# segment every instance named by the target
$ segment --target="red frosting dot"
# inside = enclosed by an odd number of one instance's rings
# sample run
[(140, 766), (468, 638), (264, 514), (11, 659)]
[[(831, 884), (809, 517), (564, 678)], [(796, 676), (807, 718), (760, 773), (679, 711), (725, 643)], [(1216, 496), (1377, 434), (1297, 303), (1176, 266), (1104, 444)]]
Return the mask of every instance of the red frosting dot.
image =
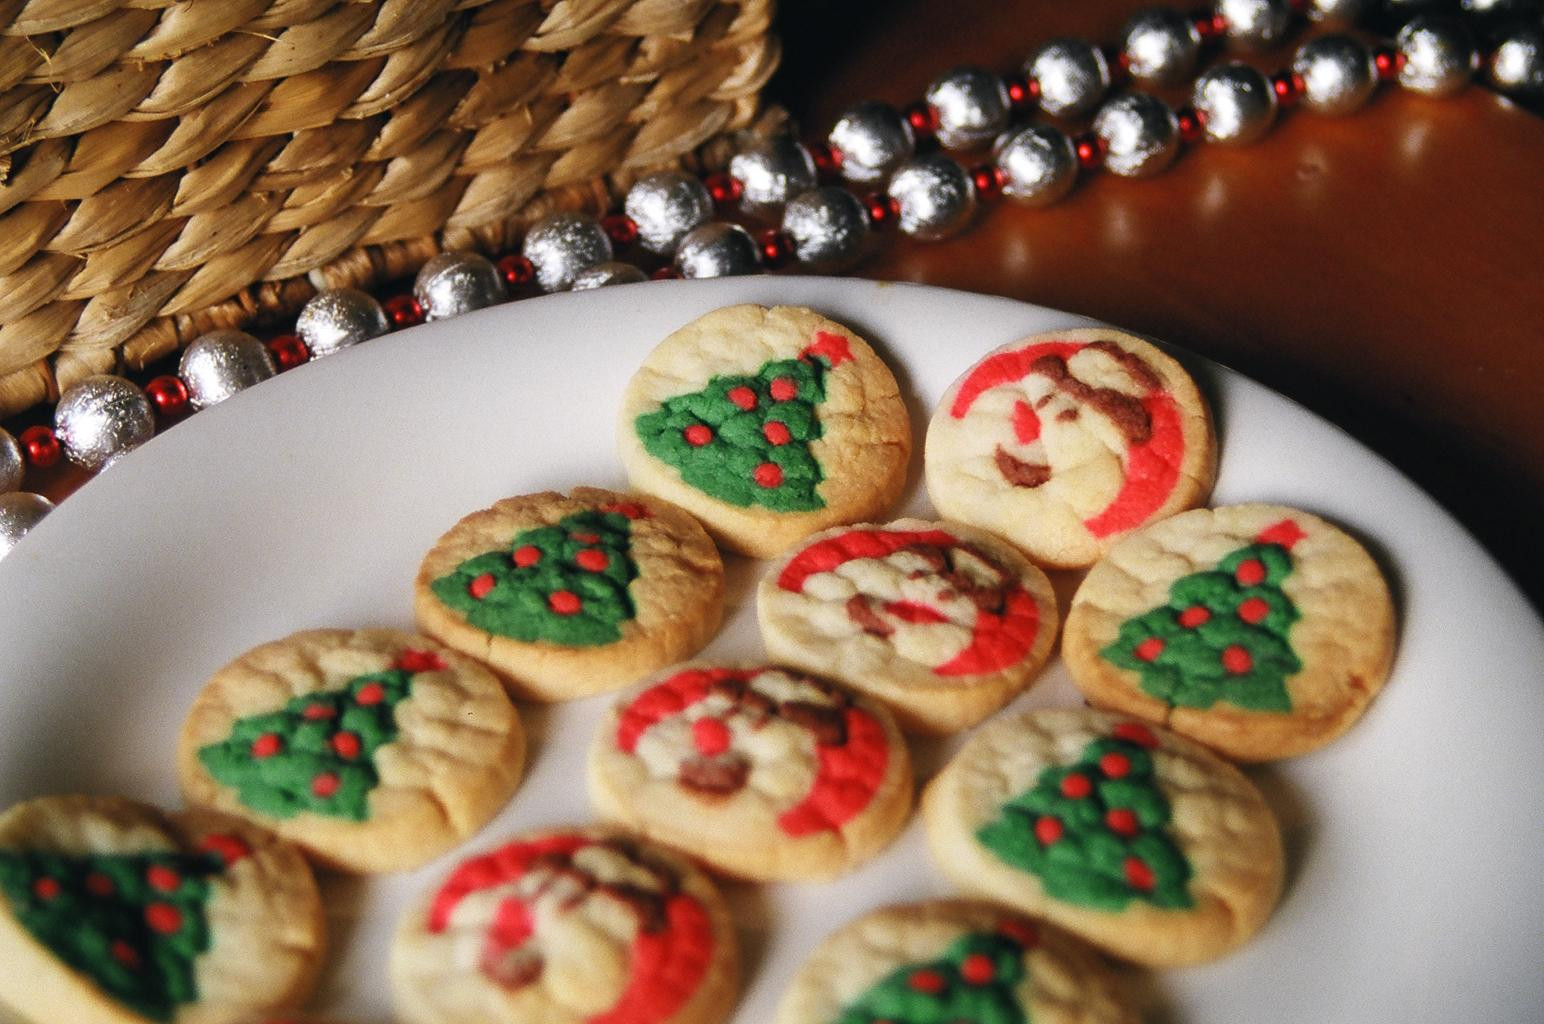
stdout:
[(931, 994), (939, 994), (945, 987), (946, 983), (942, 974), (936, 970), (928, 969), (920, 969), (912, 973), (908, 979), (908, 986), (915, 991)]
[(997, 929), (998, 933), (1012, 940), (1025, 949), (1033, 948), (1039, 944), (1039, 932), (1033, 925), (1026, 921), (1015, 919), (1009, 919), (1000, 923)]
[(1136, 857), (1129, 857), (1124, 860), (1123, 869), (1127, 883), (1133, 888), (1143, 891), (1151, 891), (1156, 883), (1156, 878), (1151, 868), (1143, 861)]
[(1134, 835), (1139, 831), (1140, 825), (1134, 812), (1126, 808), (1112, 808), (1105, 814), (1105, 823), (1109, 829), (1119, 835), (1128, 837)]
[(1164, 641), (1158, 637), (1148, 637), (1139, 643), (1134, 650), (1135, 657), (1142, 661), (1150, 662), (1156, 659), (1162, 652), (1165, 646)]
[(171, 904), (165, 903), (153, 903), (146, 907), (144, 914), (147, 925), (158, 934), (171, 935), (180, 931), (183, 925), (183, 916), (180, 910)]
[(1269, 604), (1265, 599), (1258, 597), (1251, 597), (1242, 602), (1237, 609), (1237, 615), (1243, 621), (1249, 624), (1257, 624), (1261, 622), (1268, 616), (1271, 609)]
[(355, 696), (356, 703), (362, 706), (371, 706), (381, 703), (385, 698), (384, 687), (378, 682), (369, 682), (359, 688)]
[(132, 944), (122, 938), (112, 941), (110, 948), (111, 956), (121, 964), (131, 969), (137, 968), (140, 964), (141, 959), (139, 953)]
[(110, 877), (100, 872), (92, 872), (85, 878), (85, 887), (91, 894), (101, 897), (112, 896), (116, 890), (116, 886)]
[(786, 444), (791, 440), (791, 433), (786, 424), (778, 421), (769, 421), (763, 425), (762, 431), (765, 438), (771, 445), (778, 446)]
[(1209, 609), (1201, 605), (1194, 605), (1183, 610), (1178, 617), (1178, 621), (1181, 626), (1188, 629), (1194, 629), (1208, 622), (1211, 617)]
[(35, 896), (41, 900), (50, 901), (56, 898), (61, 893), (61, 885), (56, 879), (49, 877), (42, 877), (35, 881), (32, 888)]
[(174, 870), (161, 865), (153, 865), (147, 870), (146, 879), (149, 885), (158, 891), (165, 893), (171, 893), (180, 887), (182, 880), (180, 874)]
[(1266, 577), (1266, 568), (1259, 559), (1249, 559), (1239, 564), (1235, 572), (1235, 579), (1243, 586), (1254, 586), (1263, 582)]
[(471, 581), (468, 586), (468, 592), (475, 599), (480, 600), (486, 597), (495, 587), (496, 581), (492, 573), (484, 573)]
[(702, 424), (693, 424), (683, 429), (683, 436), (687, 443), (695, 447), (701, 447), (707, 445), (713, 440), (714, 432), (709, 426)]
[(567, 616), (578, 613), (582, 608), (582, 601), (576, 594), (567, 590), (558, 590), (549, 595), (548, 600), (549, 607), (554, 613)]
[(531, 545), (525, 545), (512, 552), (512, 563), (519, 568), (525, 568), (533, 566), (540, 562), (542, 555), (541, 549)]
[(1060, 790), (1063, 795), (1070, 798), (1079, 799), (1086, 797), (1092, 792), (1092, 784), (1088, 777), (1075, 773), (1064, 777), (1060, 784)]
[(394, 667), (412, 674), (431, 671), (443, 671), (448, 667), (440, 656), (433, 652), (411, 649), (402, 651), (396, 661)]
[(742, 385), (733, 388), (728, 391), (726, 396), (730, 402), (742, 410), (749, 411), (755, 408), (757, 404), (757, 398), (754, 391), (750, 388)]
[(262, 759), (274, 756), (280, 753), (283, 748), (283, 742), (277, 734), (271, 733), (263, 733), (251, 744), (251, 755), (255, 758)]
[(331, 707), (325, 704), (313, 704), (307, 706), (302, 713), (305, 719), (313, 721), (329, 719), (336, 716), (336, 711)]
[(755, 482), (760, 486), (768, 489), (777, 487), (782, 484), (784, 477), (781, 467), (771, 462), (766, 462), (757, 466), (753, 474)]
[(1099, 764), (1101, 770), (1106, 777), (1113, 779), (1119, 779), (1129, 774), (1131, 767), (1131, 760), (1124, 754), (1112, 751), (1105, 754), (1100, 758)]
[(350, 760), (357, 758), (361, 754), (362, 746), (360, 738), (355, 732), (344, 731), (338, 733), (331, 738), (330, 743), (331, 747), (338, 756)]
[(1249, 672), (1253, 666), (1253, 660), (1248, 650), (1239, 645), (1231, 645), (1222, 652), (1221, 661), (1224, 668), (1231, 674), (1239, 675)]
[(227, 866), (233, 864), (251, 854), (251, 847), (243, 840), (231, 834), (212, 834), (203, 838), (199, 845), (202, 850), (217, 857)]
[(1110, 732), (1113, 737), (1130, 742), (1147, 749), (1154, 749), (1159, 746), (1159, 741), (1147, 726), (1141, 723), (1128, 721), (1117, 724)]
[(731, 745), (732, 737), (729, 728), (720, 718), (700, 718), (693, 723), (693, 738), (697, 750), (705, 756), (716, 756), (728, 750)]
[(330, 772), (318, 773), (312, 780), (310, 787), (312, 794), (320, 798), (328, 798), (335, 794), (341, 786), (341, 780), (337, 774)]
[(798, 396), (798, 385), (793, 379), (785, 377), (778, 377), (772, 381), (769, 388), (771, 396), (775, 401), (782, 402), (792, 400)]
[(570, 534), (570, 538), (574, 541), (581, 544), (595, 544), (599, 542), (601, 538), (596, 534), (588, 532), (576, 532)]
[(995, 977), (995, 965), (991, 957), (981, 953), (969, 954), (961, 963), (960, 972), (962, 977), (970, 984), (981, 985), (990, 983)]
[(1037, 839), (1044, 845), (1052, 845), (1062, 837), (1065, 828), (1059, 819), (1048, 816), (1041, 816), (1035, 823), (1034, 832)]
[(610, 566), (610, 559), (606, 553), (598, 549), (583, 549), (575, 556), (575, 560), (579, 567), (589, 572), (602, 572)]

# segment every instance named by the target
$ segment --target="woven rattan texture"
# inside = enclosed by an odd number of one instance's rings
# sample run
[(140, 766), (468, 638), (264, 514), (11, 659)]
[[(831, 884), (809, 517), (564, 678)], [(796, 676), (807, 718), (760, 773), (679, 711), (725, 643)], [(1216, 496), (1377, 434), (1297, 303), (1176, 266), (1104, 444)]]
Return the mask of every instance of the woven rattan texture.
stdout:
[(142, 367), (215, 326), (238, 326), (292, 312), (320, 286), (369, 285), (406, 274), (440, 249), (506, 250), (531, 219), (555, 207), (598, 208), (645, 170), (715, 159), (712, 141), (753, 123), (760, 90), (778, 61), (769, 0), (56, 0), (0, 0), (0, 416), (49, 399), (84, 374)]

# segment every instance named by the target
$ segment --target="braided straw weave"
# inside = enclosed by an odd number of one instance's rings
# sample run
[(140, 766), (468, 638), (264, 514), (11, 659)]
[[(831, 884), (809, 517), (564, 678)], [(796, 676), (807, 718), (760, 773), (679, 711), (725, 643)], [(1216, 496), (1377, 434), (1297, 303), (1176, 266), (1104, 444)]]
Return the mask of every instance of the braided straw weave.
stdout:
[(61, 388), (90, 373), (139, 369), (216, 326), (237, 326), (295, 311), (319, 287), (373, 284), (407, 274), (440, 249), (507, 250), (530, 220), (556, 207), (598, 209), (646, 169), (713, 162), (727, 155), (725, 133), (752, 124), (760, 91), (778, 61), (767, 0), (0, 0), (0, 416), (55, 398)]

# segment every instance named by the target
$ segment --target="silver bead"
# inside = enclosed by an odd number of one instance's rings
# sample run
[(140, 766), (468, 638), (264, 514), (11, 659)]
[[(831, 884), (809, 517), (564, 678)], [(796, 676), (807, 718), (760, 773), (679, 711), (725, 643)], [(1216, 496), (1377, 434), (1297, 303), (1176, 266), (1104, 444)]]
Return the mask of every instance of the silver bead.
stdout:
[(1054, 117), (1074, 119), (1090, 113), (1098, 106), (1110, 84), (1110, 75), (1106, 60), (1100, 49), (1081, 40), (1061, 37), (1044, 44), (1024, 64), (1025, 75), (1038, 84), (1040, 108)]
[(883, 102), (867, 101), (848, 109), (837, 121), (828, 137), (829, 144), (842, 154), (842, 173), (848, 180), (861, 183), (878, 183), (886, 179), (899, 165), (912, 156), (915, 150), (915, 137), (909, 122), (893, 107)]
[(441, 253), (431, 259), (421, 268), (414, 281), (413, 292), (428, 321), (445, 319), (502, 302), (507, 294), (504, 281), (496, 266), (480, 255), (468, 252)]
[(607, 261), (580, 271), (575, 277), (571, 287), (573, 291), (589, 290), (612, 285), (638, 283), (648, 279), (642, 270), (631, 264), (613, 261)]
[(781, 230), (790, 237), (795, 258), (810, 269), (818, 271), (836, 271), (849, 267), (861, 257), (869, 231), (868, 215), (863, 204), (847, 189), (827, 185), (801, 194), (785, 205)]
[(1192, 20), (1180, 12), (1169, 8), (1153, 8), (1134, 15), (1125, 25), (1122, 50), (1129, 73), (1140, 81), (1153, 84), (1173, 84), (1188, 78), (1196, 66), (1201, 44), (1201, 37)]
[(1462, 90), (1472, 77), (1477, 65), (1477, 57), (1471, 35), (1465, 25), (1456, 19), (1437, 16), (1419, 16), (1400, 28), (1395, 42), (1404, 61), (1398, 73), (1399, 82), (1405, 89), (1431, 96), (1447, 96)]
[(1267, 76), (1258, 69), (1239, 61), (1211, 67), (1197, 79), (1192, 92), (1192, 104), (1209, 140), (1223, 145), (1248, 145), (1268, 132), (1276, 113), (1276, 95)]
[(1360, 21), (1370, 5), (1369, 0), (1309, 0), (1307, 7), (1307, 16), (1316, 23), (1350, 26)]
[(1467, 14), (1492, 18), (1496, 18), (1526, 13), (1538, 6), (1531, 0), (1460, 0), (1460, 8)]
[(925, 99), (937, 112), (938, 123), (937, 136), (943, 147), (959, 149), (973, 149), (986, 145), (1008, 125), (1010, 117), (1009, 101), (1006, 89), (1000, 78), (988, 70), (974, 67), (960, 67), (951, 70), (933, 81), (925, 91)]
[(613, 259), (613, 247), (610, 238), (596, 217), (576, 212), (561, 212), (544, 216), (528, 230), (522, 245), (522, 254), (532, 265), (536, 282), (544, 292), (556, 292), (568, 289), (579, 271)]
[(770, 214), (794, 196), (815, 187), (817, 180), (816, 170), (809, 152), (796, 140), (784, 134), (754, 144), (731, 158), (728, 172), (742, 184), (742, 206), (749, 211)]
[(183, 352), (178, 372), (188, 391), (190, 405), (196, 410), (207, 408), (275, 375), (276, 366), (267, 348), (253, 336), (239, 330), (223, 329), (209, 332), (195, 339)]
[(1300, 46), (1293, 62), (1293, 71), (1303, 82), (1301, 101), (1305, 107), (1321, 114), (1340, 115), (1352, 113), (1366, 104), (1377, 85), (1377, 73), (1371, 52), (1365, 44), (1351, 35), (1335, 34), (1318, 37)]
[(15, 491), (21, 487), (25, 466), (19, 444), (9, 432), (0, 427), (0, 494)]
[(1004, 175), (1003, 194), (1031, 205), (1048, 205), (1065, 196), (1075, 183), (1078, 167), (1075, 148), (1065, 134), (1050, 125), (1034, 124), (1008, 132), (999, 139), (994, 149), (994, 162)]
[(1291, 11), (1289, 0), (1215, 0), (1214, 11), (1225, 19), (1225, 34), (1230, 45), (1237, 49), (1256, 50), (1269, 48), (1284, 37), (1289, 26)]
[(54, 429), (65, 454), (70, 461), (88, 470), (97, 471), (147, 441), (154, 435), (155, 423), (150, 403), (142, 391), (128, 380), (115, 375), (95, 375), (84, 378), (66, 390), (55, 410)]
[(54, 508), (53, 503), (41, 495), (28, 492), (0, 494), (0, 558), (4, 557), (14, 546)]
[(1172, 162), (1178, 151), (1178, 124), (1176, 116), (1167, 104), (1145, 93), (1128, 93), (1110, 100), (1096, 115), (1093, 127), (1105, 146), (1104, 166), (1114, 173), (1129, 177), (1144, 177), (1158, 174)]
[(1522, 25), (1507, 31), (1498, 41), (1489, 58), (1487, 65), (1487, 78), (1494, 87), (1507, 94), (1527, 98), (1544, 97), (1544, 30), (1538, 26)]
[(350, 288), (323, 290), (308, 300), (297, 318), (296, 332), (306, 344), (312, 359), (319, 359), (388, 332), (390, 323), (380, 303), (364, 292)]
[(624, 204), (625, 214), (637, 224), (639, 242), (645, 250), (660, 255), (669, 255), (688, 231), (711, 220), (713, 215), (713, 201), (707, 189), (697, 177), (680, 171), (662, 171), (640, 178), (629, 190)]
[(729, 222), (712, 222), (694, 229), (682, 239), (675, 254), (674, 265), (682, 277), (690, 279), (746, 275), (757, 272), (760, 268), (759, 255), (755, 241), (743, 227)]
[(945, 155), (936, 153), (913, 158), (896, 171), (887, 189), (899, 206), (898, 227), (904, 233), (923, 240), (938, 240), (956, 233), (968, 225), (974, 213), (976, 202), (975, 189), (970, 176), (959, 163)]

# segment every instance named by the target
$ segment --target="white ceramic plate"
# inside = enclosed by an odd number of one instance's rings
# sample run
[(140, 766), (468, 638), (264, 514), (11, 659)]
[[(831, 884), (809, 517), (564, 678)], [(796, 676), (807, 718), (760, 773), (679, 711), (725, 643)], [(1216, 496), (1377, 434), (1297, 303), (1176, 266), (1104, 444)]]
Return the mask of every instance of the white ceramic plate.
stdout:
[[(282, 376), (180, 425), (124, 459), (64, 504), (0, 563), (0, 805), (48, 792), (116, 793), (175, 805), (174, 743), (185, 709), (210, 672), (246, 648), (309, 626), (411, 625), (410, 585), (421, 555), (456, 518), (506, 495), (577, 484), (622, 485), (612, 426), (622, 387), (645, 353), (670, 330), (714, 307), (744, 301), (809, 305), (857, 329), (896, 367), (919, 431), (948, 383), (987, 350), (1031, 332), (1080, 324), (1079, 318), (998, 298), (849, 279), (753, 279), (630, 286), (528, 301), (412, 330)], [(1391, 576), (1402, 613), (1400, 650), (1392, 679), (1360, 725), (1323, 752), (1254, 772), (1284, 825), (1290, 866), (1286, 897), (1262, 935), (1237, 955), (1209, 967), (1159, 973), (1147, 981), (1150, 1019), (1190, 1022), (1536, 1022), (1544, 1019), (1544, 741), (1544, 628), (1503, 573), (1450, 517), (1381, 460), (1296, 405), (1227, 370), (1187, 359), (1213, 396), (1224, 447), (1216, 503), (1263, 500), (1300, 506), (1335, 520), (1367, 542)], [(731, 889), (747, 955), (747, 990), (735, 1024), (763, 1024), (789, 976), (820, 937), (874, 904), (948, 894), (914, 824), (890, 850), (845, 879), (825, 884)], [(336, 947), (314, 1007), (366, 1023), (388, 1020), (385, 954), (396, 913), (448, 871), (450, 857), (407, 876), (326, 886)], [(582, 784), (583, 754), (605, 697), (531, 714), (535, 761), (518, 795), (473, 847), (534, 826), (590, 820)], [(731, 559), (728, 624), (707, 655), (759, 658), (752, 594), (759, 565)], [(1078, 696), (1057, 664), (1020, 703), (1074, 704)], [(916, 464), (905, 511), (928, 513)], [(947, 751), (920, 751), (929, 772)]]

